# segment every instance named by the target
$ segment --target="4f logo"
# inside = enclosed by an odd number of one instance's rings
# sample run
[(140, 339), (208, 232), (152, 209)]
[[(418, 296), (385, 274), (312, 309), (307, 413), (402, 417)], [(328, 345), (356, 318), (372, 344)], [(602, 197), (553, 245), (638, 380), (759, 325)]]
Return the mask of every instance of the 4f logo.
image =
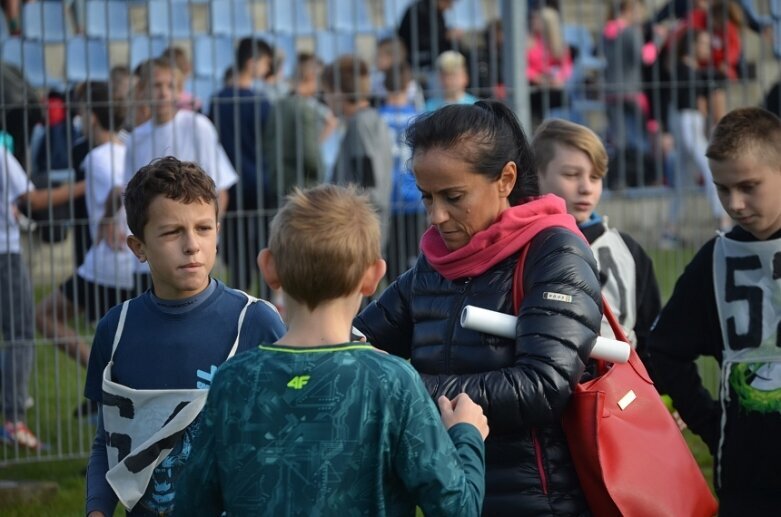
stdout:
[(293, 377), (287, 384), (287, 387), (298, 390), (302, 389), (308, 382), (311, 376), (307, 375), (301, 375)]

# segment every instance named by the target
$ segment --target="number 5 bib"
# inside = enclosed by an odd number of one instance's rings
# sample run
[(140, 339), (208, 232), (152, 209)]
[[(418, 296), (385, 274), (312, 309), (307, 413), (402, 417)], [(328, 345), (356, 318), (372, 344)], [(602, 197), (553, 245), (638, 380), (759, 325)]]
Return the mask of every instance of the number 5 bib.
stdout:
[[(781, 239), (765, 241), (746, 242), (736, 241), (721, 235), (715, 241), (713, 260), (716, 301), (724, 344), (721, 381), (722, 429), (719, 451), (722, 447), (727, 414), (726, 407), (730, 397), (730, 386), (738, 397), (740, 405), (746, 410), (764, 413), (781, 413), (781, 336), (779, 330), (781, 323)], [(720, 474), (719, 465), (716, 476)]]

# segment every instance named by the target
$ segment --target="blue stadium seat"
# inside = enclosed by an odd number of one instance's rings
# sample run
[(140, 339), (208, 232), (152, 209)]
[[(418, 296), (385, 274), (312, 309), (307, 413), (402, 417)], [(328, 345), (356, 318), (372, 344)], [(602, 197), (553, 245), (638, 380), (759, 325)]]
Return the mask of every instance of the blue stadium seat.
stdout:
[(10, 37), (10, 31), (6, 17), (3, 9), (0, 9), (0, 42)]
[(21, 69), (23, 60), (22, 57), (23, 50), (22, 49), (22, 39), (18, 37), (11, 37), (0, 43), (0, 61), (13, 65)]
[(246, 0), (214, 0), (211, 4), (211, 32), (215, 35), (221, 35), (237, 37), (243, 37), (251, 35), (254, 31), (254, 23), (252, 13), (250, 6)]
[[(201, 101), (201, 109), (202, 113), (208, 115), (212, 95), (221, 89), (222, 80), (213, 78), (194, 77), (185, 88), (188, 91)], [(228, 62), (225, 67), (230, 66)]]
[(306, 0), (269, 0), (267, 4), (267, 18), (269, 21), (269, 31), (276, 33), (291, 34), (311, 34), (314, 30)]
[(781, 18), (781, 0), (769, 0), (769, 6), (771, 17), (777, 20)]
[(325, 63), (329, 63), (342, 54), (354, 53), (356, 48), (355, 39), (353, 34), (331, 32), (329, 31), (317, 31), (315, 34), (315, 43), (316, 55)]
[(69, 33), (64, 4), (60, 2), (47, 2), (42, 2), (24, 3), (22, 13), (22, 30), (23, 36), (27, 39), (31, 39), (40, 40), (48, 42), (64, 42)]
[(88, 37), (115, 40), (121, 40), (126, 41), (130, 36), (129, 6), (127, 2), (119, 1), (95, 0), (87, 0), (86, 7), (86, 22), (85, 33)]
[(28, 82), (34, 87), (38, 88), (46, 86), (49, 83), (57, 83), (57, 81), (47, 80), (44, 52), (44, 48), (41, 42), (12, 37), (2, 42), (2, 61), (13, 65), (19, 68)]
[(449, 29), (459, 29), (467, 31), (471, 31), (484, 30), (486, 23), (485, 16), (481, 0), (457, 0), (450, 9), (446, 10), (445, 15), (446, 24)]
[(781, 19), (774, 19), (773, 28), (774, 32), (773, 41), (773, 49), (774, 55), (777, 59), (781, 59)]
[(383, 10), (384, 26), (385, 29), (394, 31), (400, 23), (404, 13), (413, 0), (384, 0), (383, 2), (384, 12)]
[(151, 0), (148, 5), (148, 24), (150, 36), (159, 36), (172, 39), (186, 39), (191, 37), (192, 33), (190, 7), (187, 2), (163, 0)]
[(202, 35), (197, 37), (194, 42), (193, 53), (193, 70), (196, 77), (216, 80), (221, 83), (225, 69), (233, 64), (234, 60), (234, 49), (231, 37)]
[(328, 0), (327, 6), (328, 20), (328, 26), (331, 30), (351, 33), (365, 33), (374, 32), (374, 28), (368, 13), (365, 0)]
[(88, 39), (81, 37), (73, 37), (68, 40), (66, 46), (66, 80), (73, 83), (88, 81), (109, 81), (109, 58), (107, 45), (105, 40), (95, 39)]
[(132, 38), (130, 44), (130, 59), (129, 59), (131, 71), (137, 67), (142, 62), (148, 59), (160, 56), (164, 50), (168, 47), (168, 41), (161, 37), (155, 37), (151, 38), (147, 36), (137, 35)]

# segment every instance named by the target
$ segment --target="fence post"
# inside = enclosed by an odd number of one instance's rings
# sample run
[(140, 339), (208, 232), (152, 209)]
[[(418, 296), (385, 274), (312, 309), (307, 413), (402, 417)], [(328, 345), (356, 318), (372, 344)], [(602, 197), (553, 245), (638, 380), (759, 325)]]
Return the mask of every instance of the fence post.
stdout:
[(527, 0), (502, 0), (501, 9), (504, 37), (503, 54), (504, 69), (503, 73), (507, 87), (508, 103), (518, 116), (523, 127), (527, 134), (531, 132), (531, 123), (529, 97), (529, 86), (526, 74), (526, 46), (528, 16)]

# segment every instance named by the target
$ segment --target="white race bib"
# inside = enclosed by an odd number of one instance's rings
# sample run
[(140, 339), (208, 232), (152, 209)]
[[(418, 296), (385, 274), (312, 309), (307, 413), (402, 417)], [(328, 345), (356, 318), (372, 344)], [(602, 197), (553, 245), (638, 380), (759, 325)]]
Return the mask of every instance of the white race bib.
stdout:
[[(617, 230), (608, 227), (605, 221), (606, 231), (591, 244), (591, 248), (598, 265), (599, 271), (606, 276), (606, 282), (602, 287), (602, 293), (633, 346), (637, 345), (634, 330), (637, 315), (636, 298), (636, 265), (633, 257), (629, 249)], [(601, 323), (601, 335), (605, 337), (616, 338), (606, 318), (604, 316)]]

